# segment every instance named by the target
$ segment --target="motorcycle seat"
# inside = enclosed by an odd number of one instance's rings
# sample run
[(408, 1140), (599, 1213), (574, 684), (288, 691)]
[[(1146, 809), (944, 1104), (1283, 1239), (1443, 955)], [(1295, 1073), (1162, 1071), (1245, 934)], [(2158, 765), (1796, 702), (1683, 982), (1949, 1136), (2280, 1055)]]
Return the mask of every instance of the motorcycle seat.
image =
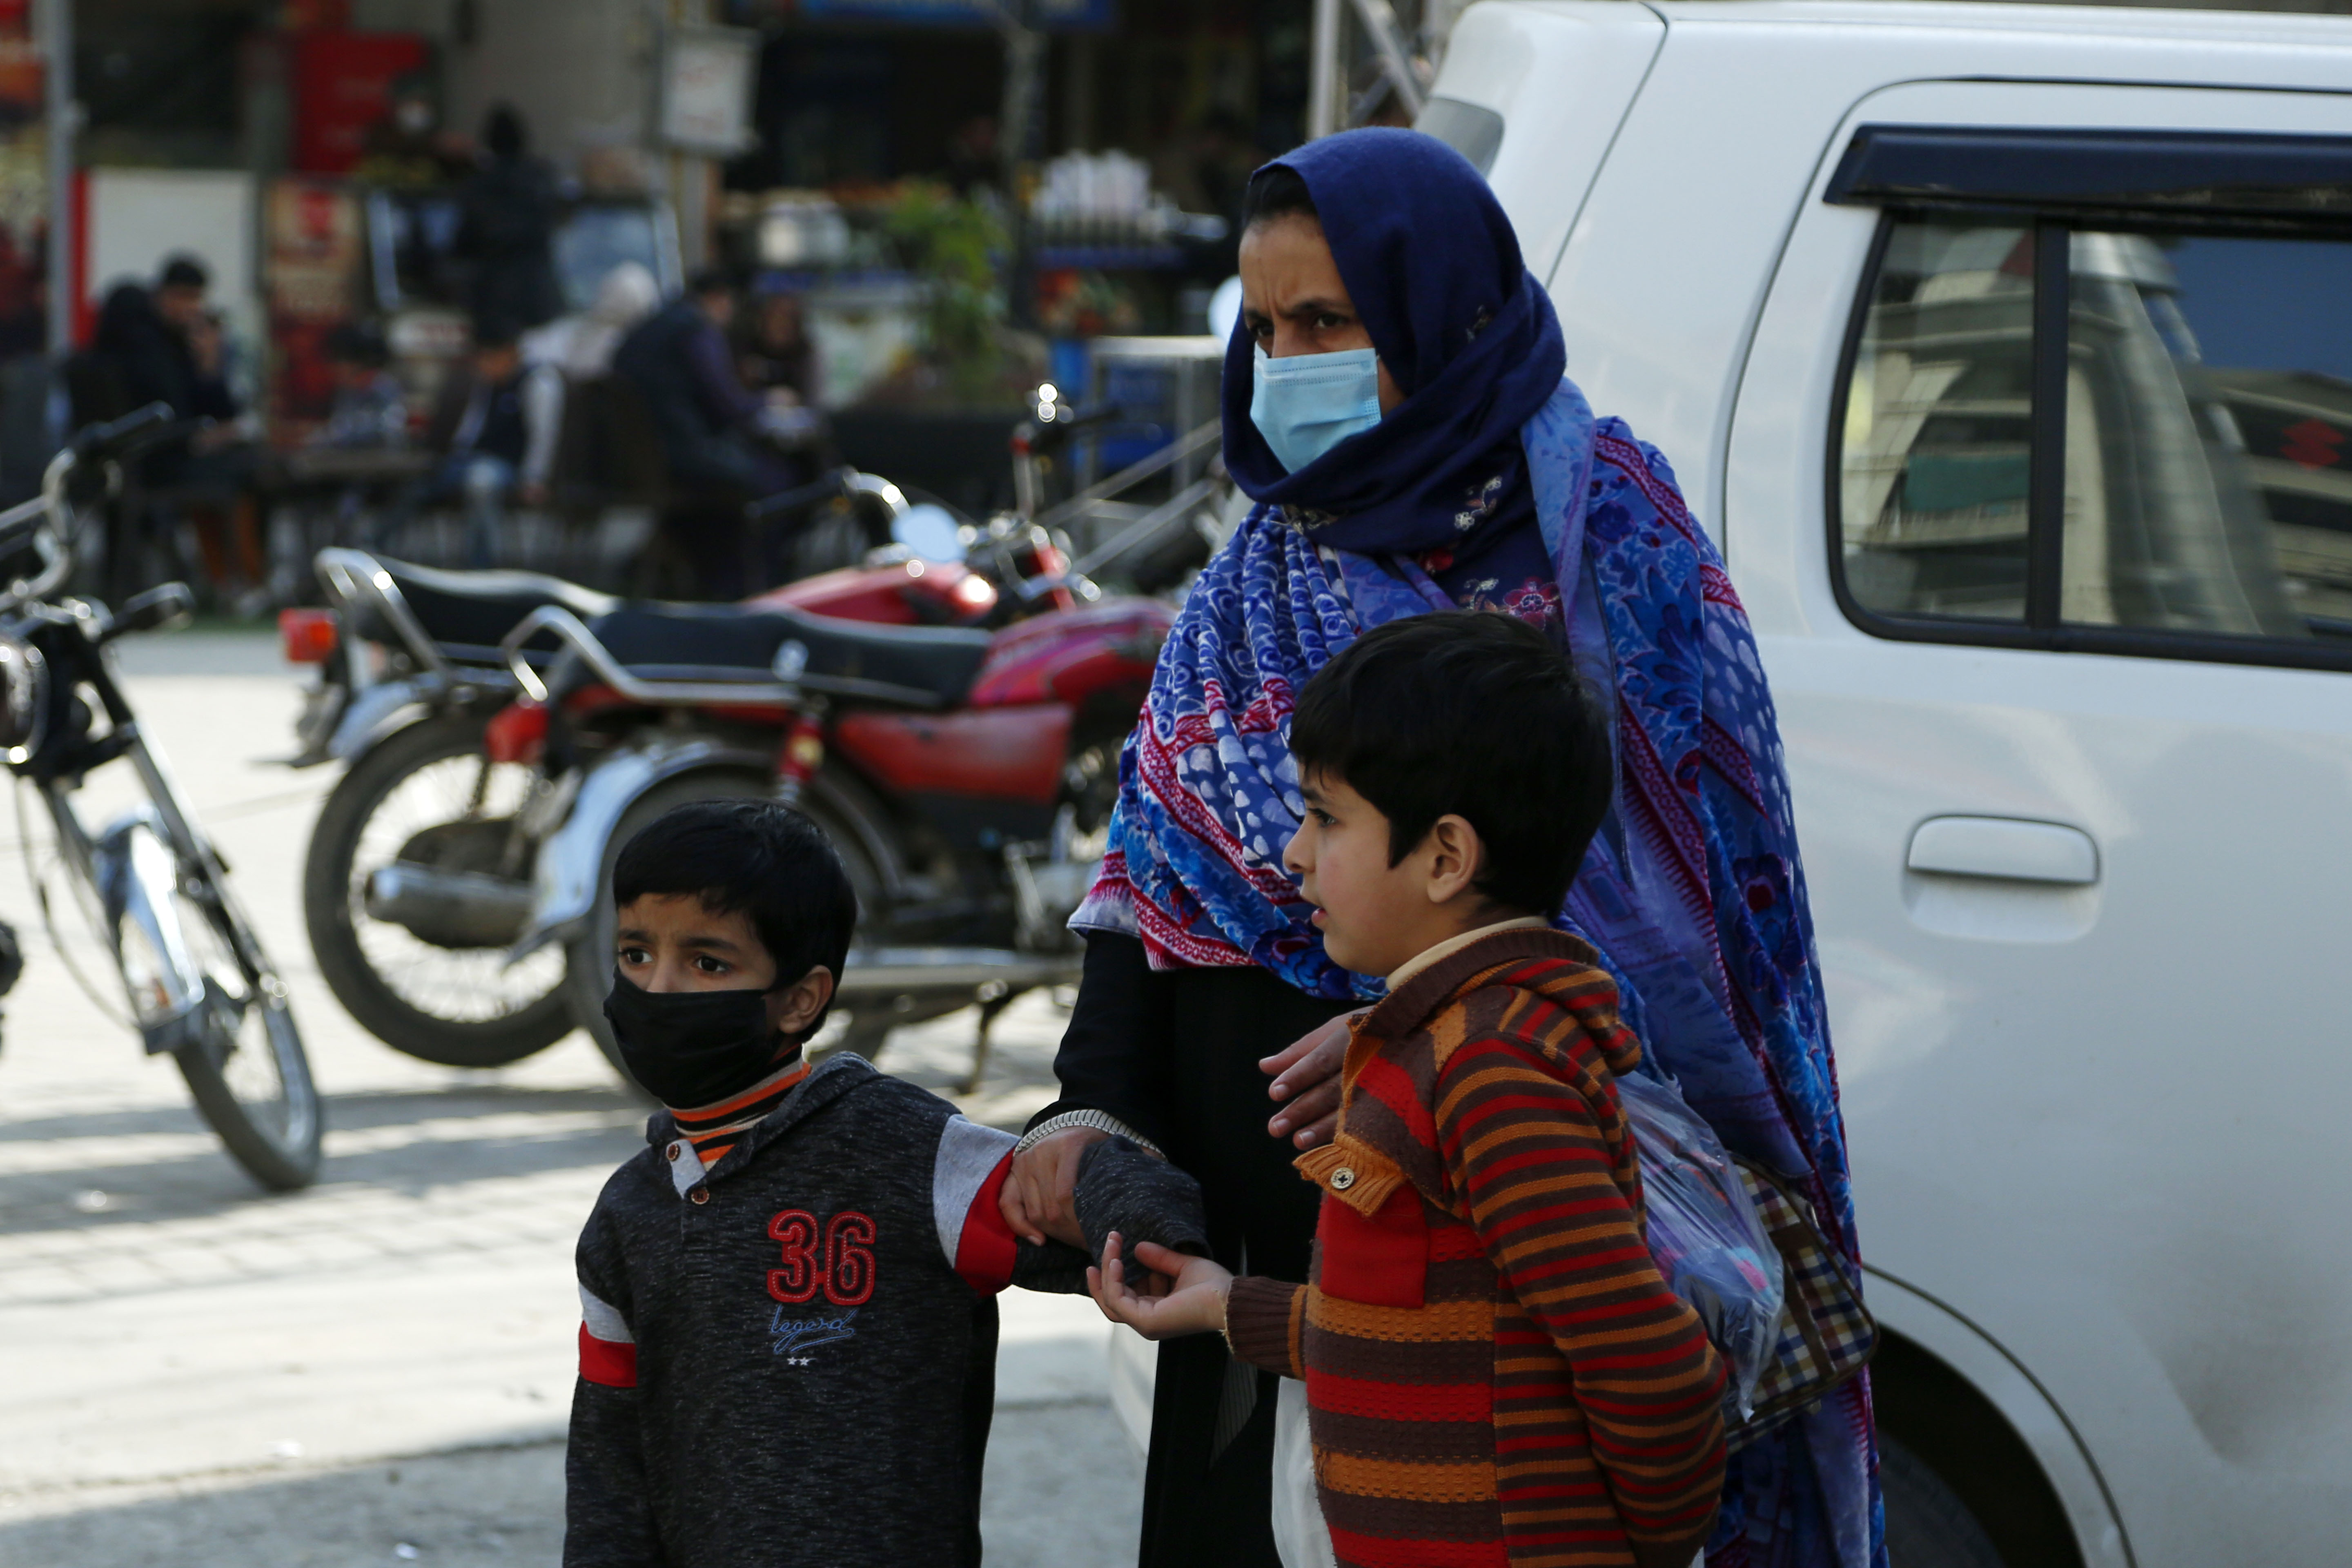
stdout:
[[(522, 618), (543, 605), (560, 605), (586, 621), (611, 612), (619, 602), (616, 598), (549, 575), (513, 570), (448, 571), (379, 557), (378, 562), (394, 582), (413, 616), (446, 658), (460, 664), (503, 665), (498, 645)], [(397, 634), (376, 615), (360, 632), (372, 639), (398, 642)], [(542, 635), (528, 646), (535, 652), (551, 651), (556, 646), (551, 637)]]
[(899, 626), (815, 616), (786, 608), (745, 609), (725, 605), (630, 605), (592, 622), (592, 629), (617, 661), (643, 679), (768, 683), (777, 679), (778, 655), (791, 643), (801, 648), (799, 681), (805, 689), (856, 700), (923, 709), (951, 708), (964, 699), (994, 640), (989, 632), (959, 628)]

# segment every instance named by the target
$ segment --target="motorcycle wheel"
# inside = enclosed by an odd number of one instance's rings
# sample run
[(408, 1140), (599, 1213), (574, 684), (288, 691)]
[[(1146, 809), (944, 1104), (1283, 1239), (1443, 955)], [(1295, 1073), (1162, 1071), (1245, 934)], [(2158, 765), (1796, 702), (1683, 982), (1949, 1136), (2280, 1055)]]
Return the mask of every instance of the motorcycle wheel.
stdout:
[(320, 1166), (323, 1116), (304, 1047), (281, 984), (269, 972), (254, 939), (234, 921), (209, 873), (194, 879), (184, 875), (178, 897), (180, 922), (205, 978), (206, 1025), (199, 1039), (173, 1054), (198, 1110), (238, 1164), (265, 1187), (289, 1192), (310, 1184)]
[[(424, 829), (464, 818), (482, 765), (482, 722), (455, 715), (426, 719), (389, 737), (357, 761), (329, 795), (311, 835), (304, 872), (305, 920), (319, 968), (332, 992), (358, 1022), (394, 1048), (428, 1062), (463, 1068), (494, 1068), (520, 1059), (552, 1045), (572, 1027), (561, 955), (545, 951), (508, 968), (504, 948), (448, 948), (427, 943), (401, 926), (372, 918), (363, 904), (367, 879)], [(509, 816), (519, 807), (530, 773), (520, 764), (496, 764), (487, 794), (487, 812)]]
[[(638, 1089), (624, 1064), (604, 1013), (604, 1003), (612, 984), (616, 955), (616, 912), (612, 903), (614, 866), (622, 847), (648, 823), (674, 807), (707, 799), (774, 798), (773, 779), (751, 771), (713, 769), (668, 781), (648, 791), (625, 812), (605, 847), (596, 900), (580, 932), (565, 944), (566, 968), (565, 985), (574, 1022), (591, 1036), (623, 1080)], [(858, 840), (821, 801), (804, 795), (797, 808), (819, 826), (839, 855), (863, 912), (878, 909), (882, 880)], [(876, 1050), (890, 1025), (877, 1021), (879, 1033), (872, 1026), (864, 1031)], [(862, 1020), (851, 1019), (850, 1033), (857, 1037)]]

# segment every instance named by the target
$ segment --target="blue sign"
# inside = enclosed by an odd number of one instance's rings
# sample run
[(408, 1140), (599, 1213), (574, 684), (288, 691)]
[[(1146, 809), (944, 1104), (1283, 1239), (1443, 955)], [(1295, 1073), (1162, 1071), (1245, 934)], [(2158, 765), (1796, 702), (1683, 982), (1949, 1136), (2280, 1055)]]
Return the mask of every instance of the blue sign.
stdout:
[(1002, 8), (984, 0), (798, 0), (797, 13), (806, 19), (900, 23), (960, 26), (992, 26), (1003, 10), (1011, 10), (1031, 26), (1048, 31), (1108, 30), (1116, 26), (1116, 0), (1004, 0)]

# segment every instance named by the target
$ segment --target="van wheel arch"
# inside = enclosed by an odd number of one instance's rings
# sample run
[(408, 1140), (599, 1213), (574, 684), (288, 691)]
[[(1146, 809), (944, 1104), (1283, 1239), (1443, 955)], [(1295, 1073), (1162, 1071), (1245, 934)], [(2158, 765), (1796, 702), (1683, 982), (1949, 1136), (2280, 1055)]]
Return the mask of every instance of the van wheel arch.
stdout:
[[(1965, 1509), (2005, 1568), (2084, 1568), (2084, 1557), (2060, 1498), (2032, 1451), (1996, 1406), (1948, 1364), (1912, 1341), (1886, 1331), (1871, 1365), (1872, 1397), (1879, 1430), (1893, 1450), (1886, 1458), (1889, 1481), (1912, 1481), (1910, 1488), (1889, 1488), (1889, 1534), (1892, 1568), (1906, 1568), (1904, 1559), (1891, 1555), (1898, 1522), (1894, 1517), (1898, 1495), (1923, 1516), (1907, 1522), (1931, 1528), (1943, 1491)], [(1949, 1560), (1960, 1564), (1970, 1561), (1963, 1549)]]

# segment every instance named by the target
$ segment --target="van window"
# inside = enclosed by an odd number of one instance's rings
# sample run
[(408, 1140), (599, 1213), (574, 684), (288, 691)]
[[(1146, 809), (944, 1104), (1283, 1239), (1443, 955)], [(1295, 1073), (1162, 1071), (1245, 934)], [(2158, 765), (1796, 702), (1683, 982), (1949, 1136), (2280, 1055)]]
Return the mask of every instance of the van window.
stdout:
[[(1974, 622), (1994, 641), (2337, 665), (2352, 655), (2352, 240), (2279, 232), (2188, 232), (2095, 220), (2098, 226), (1890, 213), (1857, 316), (1837, 447), (1837, 552), (1846, 601), (1864, 618), (1966, 636)], [(2040, 318), (2051, 342), (2035, 343), (2037, 278), (2064, 306)], [(2034, 506), (2037, 442), (2062, 458)], [(2042, 248), (2063, 249), (2064, 267), (2034, 259)]]
[(2032, 380), (2032, 232), (2011, 225), (1900, 224), (1884, 247), (1847, 394), (1843, 456), (1843, 555), (1848, 591), (1866, 608), (1889, 616), (1953, 616), (2023, 623), (2026, 582)]

